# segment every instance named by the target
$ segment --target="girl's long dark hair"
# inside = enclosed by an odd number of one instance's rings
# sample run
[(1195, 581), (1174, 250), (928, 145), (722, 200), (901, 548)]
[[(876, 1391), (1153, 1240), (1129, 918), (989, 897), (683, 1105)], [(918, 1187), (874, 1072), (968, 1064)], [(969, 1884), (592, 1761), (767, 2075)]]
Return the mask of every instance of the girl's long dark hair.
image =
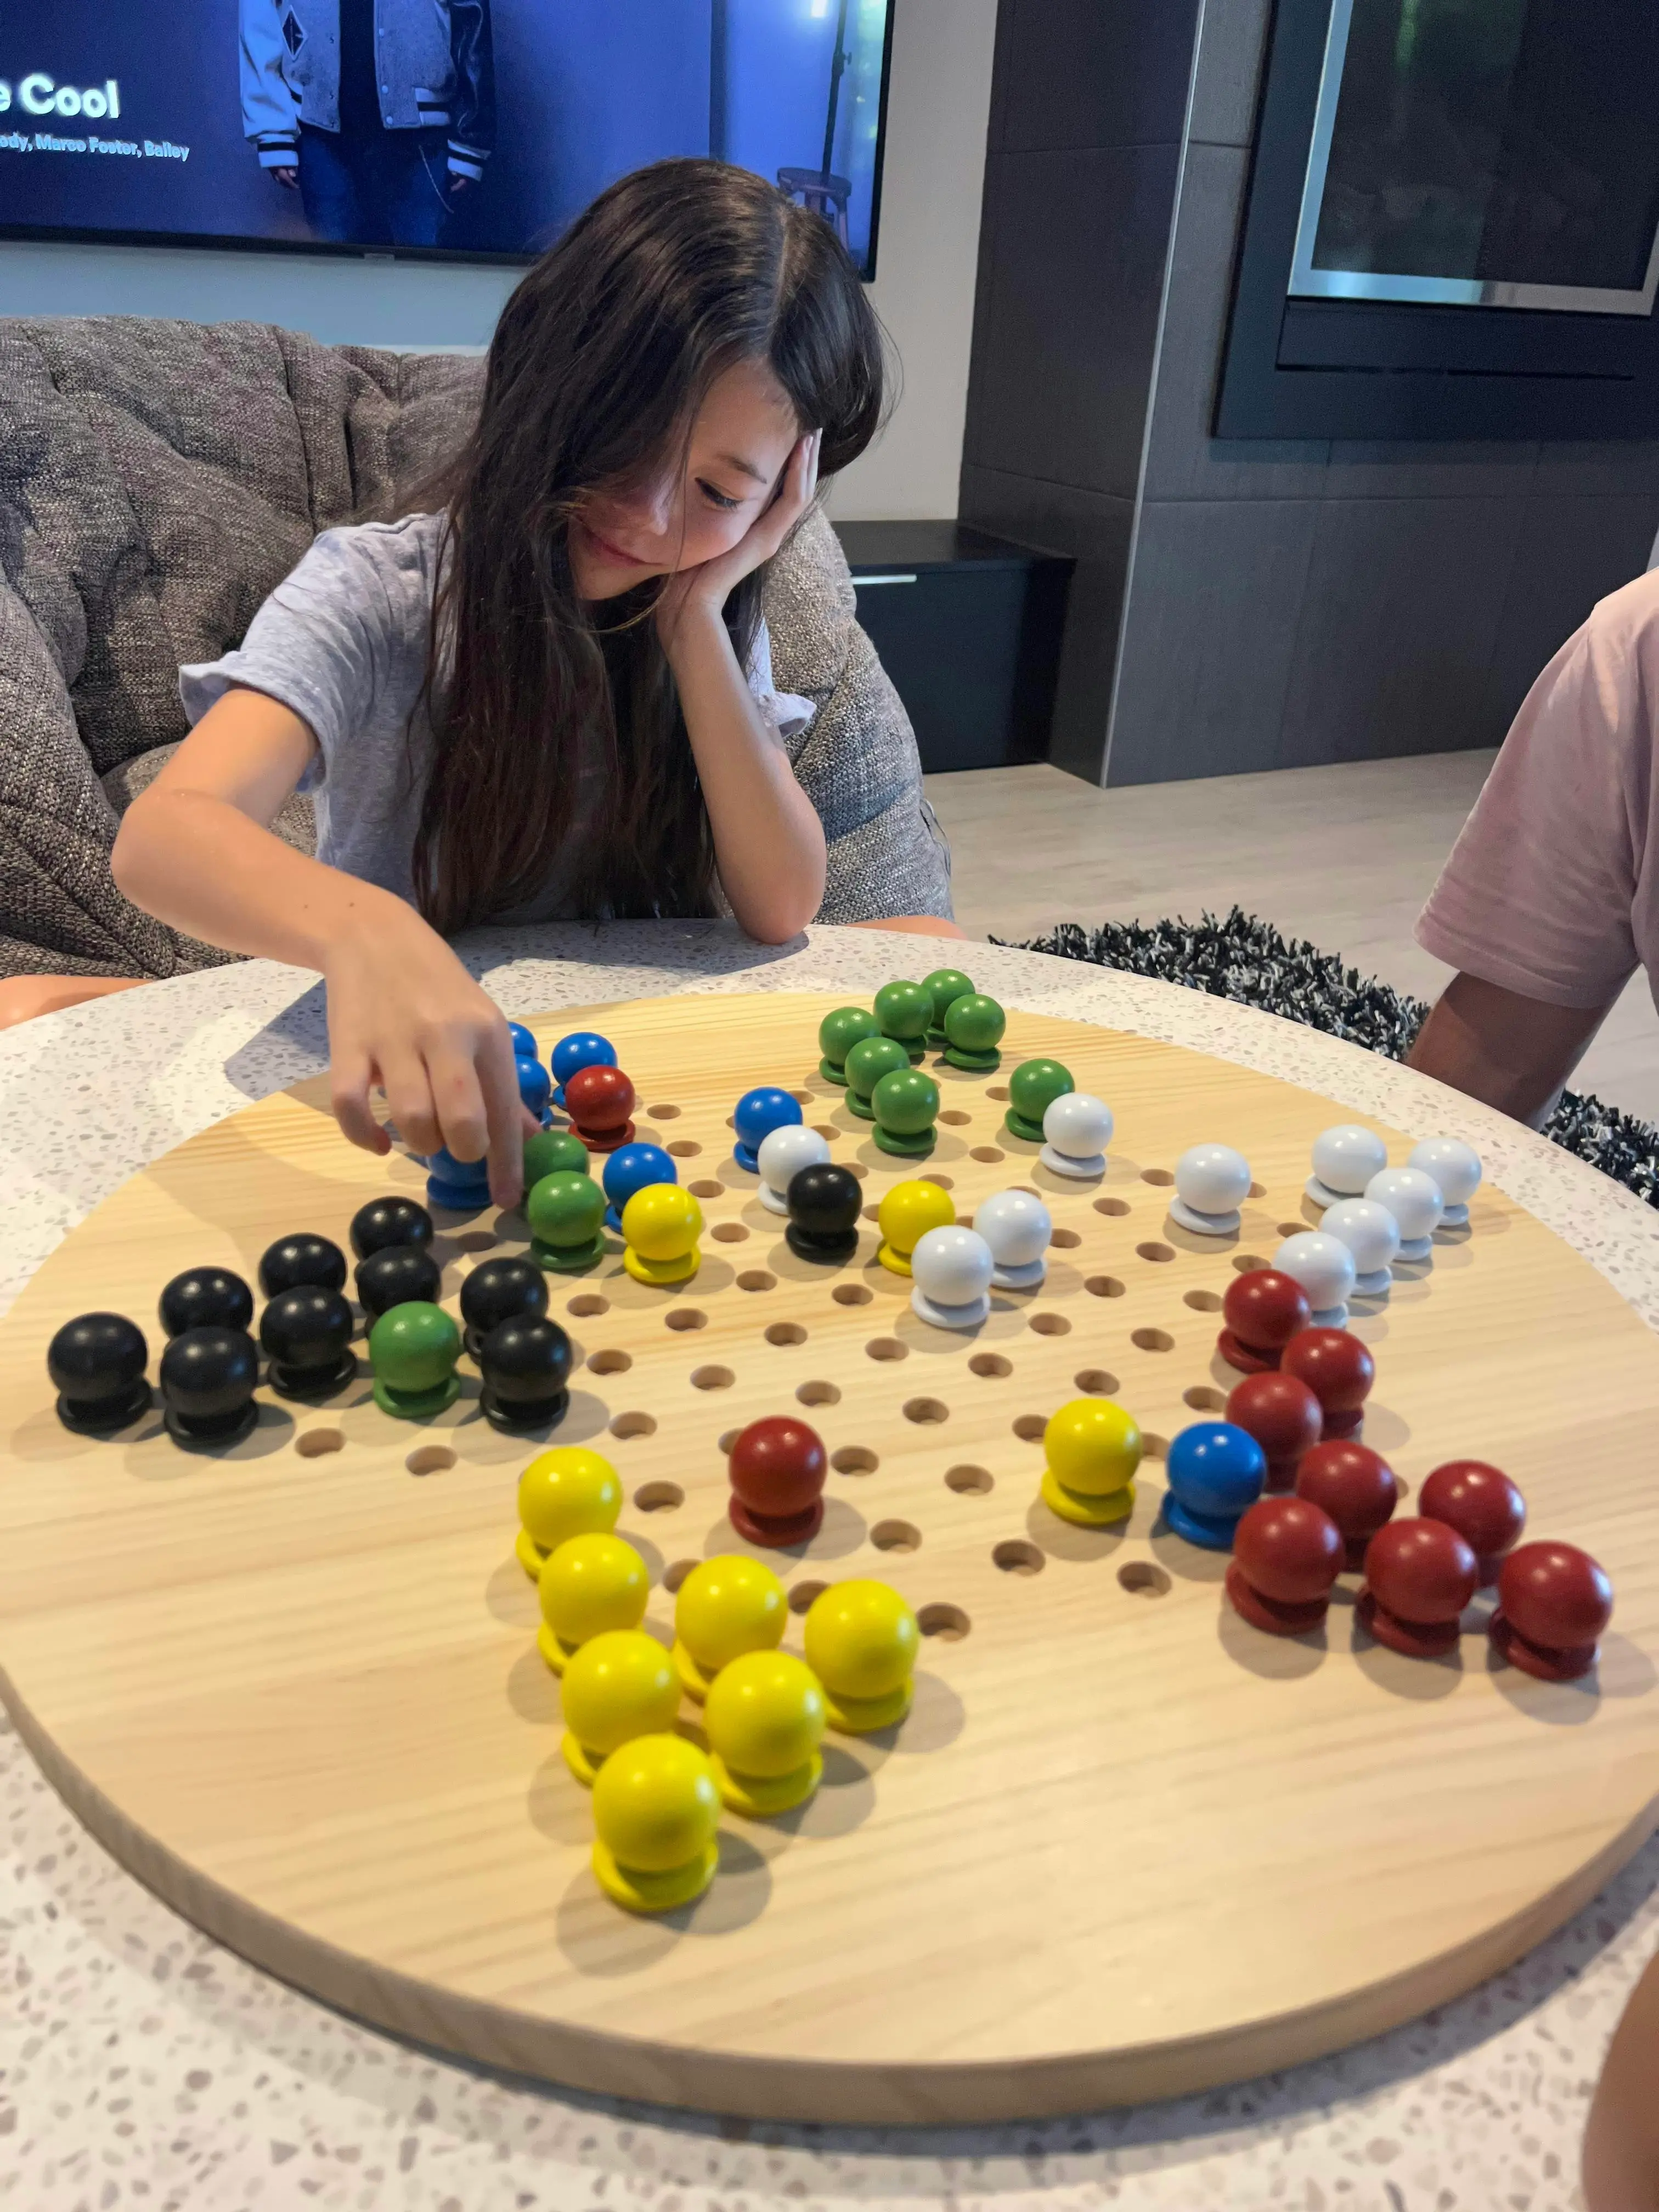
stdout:
[[(882, 416), (882, 333), (851, 262), (831, 228), (749, 171), (704, 160), (674, 160), (636, 172), (605, 191), (524, 278), (504, 308), (490, 349), (477, 425), (441, 488), (447, 514), (425, 690), (436, 744), (413, 856), (419, 909), (444, 934), (526, 903), (545, 883), (572, 820), (580, 763), (594, 765), (571, 893), (577, 913), (631, 915), (708, 913), (714, 879), (712, 839), (672, 680), (650, 615), (658, 582), (590, 611), (576, 594), (567, 549), (569, 524), (586, 497), (675, 463), (709, 386), (739, 362), (764, 362), (792, 402), (803, 432), (822, 428), (821, 474), (840, 470), (866, 447)], [(762, 571), (732, 593), (726, 618), (741, 660), (758, 628)]]

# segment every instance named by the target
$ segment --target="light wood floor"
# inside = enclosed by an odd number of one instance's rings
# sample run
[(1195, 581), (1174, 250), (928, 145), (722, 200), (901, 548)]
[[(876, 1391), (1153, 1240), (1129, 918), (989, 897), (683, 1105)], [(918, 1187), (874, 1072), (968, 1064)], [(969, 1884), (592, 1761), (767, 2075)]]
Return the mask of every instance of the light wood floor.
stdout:
[[(1413, 943), (1412, 927), (1494, 756), (1482, 750), (1103, 791), (1045, 765), (930, 776), (926, 789), (952, 843), (957, 916), (970, 934), (1025, 940), (1063, 921), (1150, 920), (1243, 907), (1401, 989), (1432, 998), (1449, 972)], [(1627, 1110), (1659, 1122), (1659, 1021), (1644, 975), (1638, 973), (1587, 1054), (1575, 1082)]]

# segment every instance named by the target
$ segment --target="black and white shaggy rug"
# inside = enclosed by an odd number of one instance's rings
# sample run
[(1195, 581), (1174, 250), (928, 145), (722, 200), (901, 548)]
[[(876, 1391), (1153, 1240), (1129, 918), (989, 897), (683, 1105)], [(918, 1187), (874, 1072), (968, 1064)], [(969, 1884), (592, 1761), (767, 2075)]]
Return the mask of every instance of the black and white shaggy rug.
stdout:
[[(1110, 923), (1091, 931), (1071, 923), (1021, 948), (1159, 979), (1259, 1008), (1350, 1041), (1394, 1059), (1403, 1060), (1428, 1010), (1427, 1004), (1366, 976), (1307, 942), (1285, 939), (1272, 925), (1235, 907), (1223, 920), (1206, 914), (1196, 924), (1176, 918), (1150, 924)], [(1659, 1208), (1659, 1129), (1585, 1094), (1568, 1090), (1544, 1129), (1553, 1141), (1624, 1184), (1650, 1205)]]

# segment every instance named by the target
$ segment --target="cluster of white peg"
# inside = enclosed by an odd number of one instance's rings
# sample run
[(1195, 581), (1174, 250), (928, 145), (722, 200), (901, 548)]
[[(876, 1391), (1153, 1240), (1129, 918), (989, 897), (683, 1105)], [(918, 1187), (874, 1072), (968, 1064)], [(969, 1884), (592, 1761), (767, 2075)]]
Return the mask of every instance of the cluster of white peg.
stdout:
[(1344, 1124), (1324, 1130), (1315, 1140), (1306, 1194), (1323, 1210), (1320, 1229), (1292, 1235), (1275, 1252), (1272, 1265), (1302, 1283), (1318, 1324), (1341, 1326), (1350, 1296), (1382, 1296), (1390, 1288), (1395, 1261), (1418, 1261), (1429, 1257), (1437, 1228), (1467, 1224), (1469, 1201), (1482, 1179), (1482, 1164), (1474, 1149), (1458, 1139), (1430, 1139), (1414, 1147), (1405, 1167), (1390, 1168), (1383, 1139), (1363, 1126)]

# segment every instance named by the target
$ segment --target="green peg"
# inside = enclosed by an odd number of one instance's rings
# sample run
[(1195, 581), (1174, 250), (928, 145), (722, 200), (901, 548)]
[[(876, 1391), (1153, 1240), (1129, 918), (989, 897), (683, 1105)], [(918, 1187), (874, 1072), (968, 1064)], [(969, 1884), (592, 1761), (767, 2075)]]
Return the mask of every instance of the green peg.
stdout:
[(969, 993), (953, 1000), (945, 1016), (945, 1060), (950, 1065), (973, 1072), (994, 1072), (1000, 1066), (1001, 1055), (999, 1048), (1006, 1027), (1006, 1015), (1001, 1006), (991, 997)]
[(526, 1138), (524, 1146), (524, 1178), (526, 1193), (545, 1176), (562, 1170), (586, 1174), (589, 1157), (586, 1146), (569, 1131), (545, 1130)]
[(907, 1048), (896, 1039), (876, 1036), (861, 1041), (849, 1050), (845, 1065), (848, 1108), (853, 1114), (868, 1121), (875, 1119), (871, 1100), (875, 1084), (889, 1073), (909, 1068), (910, 1061)]
[(1039, 1144), (1043, 1140), (1042, 1116), (1055, 1097), (1072, 1092), (1076, 1086), (1069, 1071), (1054, 1059), (1038, 1058), (1019, 1063), (1010, 1078), (1010, 1102), (1005, 1118), (1005, 1127), (1010, 1134)]
[(455, 1321), (438, 1305), (422, 1301), (410, 1301), (390, 1308), (377, 1319), (368, 1338), (368, 1353), (374, 1376), (373, 1396), (382, 1411), (398, 1419), (422, 1419), (440, 1413), (453, 1403), (460, 1392), (455, 1370), (461, 1349), (461, 1335)]
[(969, 977), (958, 969), (945, 968), (932, 972), (923, 979), (922, 988), (929, 993), (933, 1004), (933, 1018), (927, 1034), (927, 1045), (936, 1049), (943, 1048), (947, 1041), (945, 1018), (950, 1006), (957, 999), (972, 994), (974, 988)]
[(845, 1060), (854, 1045), (879, 1034), (879, 1025), (874, 1016), (863, 1007), (848, 1006), (835, 1010), (824, 1018), (819, 1027), (818, 1037), (822, 1055), (818, 1072), (825, 1079), (839, 1086), (846, 1085)]
[(883, 1035), (903, 1043), (911, 1063), (919, 1062), (925, 1055), (924, 1040), (933, 1016), (933, 1000), (921, 984), (899, 979), (884, 985), (874, 994), (873, 1009)]
[(602, 1228), (606, 1202), (601, 1185), (586, 1174), (562, 1168), (541, 1177), (531, 1188), (525, 1206), (532, 1234), (532, 1257), (546, 1270), (568, 1273), (581, 1273), (605, 1255)]
[(924, 1071), (908, 1068), (884, 1075), (875, 1085), (871, 1099), (875, 1120), (874, 1141), (884, 1152), (908, 1158), (920, 1158), (932, 1152), (936, 1141), (935, 1123), (941, 1099), (938, 1085)]

